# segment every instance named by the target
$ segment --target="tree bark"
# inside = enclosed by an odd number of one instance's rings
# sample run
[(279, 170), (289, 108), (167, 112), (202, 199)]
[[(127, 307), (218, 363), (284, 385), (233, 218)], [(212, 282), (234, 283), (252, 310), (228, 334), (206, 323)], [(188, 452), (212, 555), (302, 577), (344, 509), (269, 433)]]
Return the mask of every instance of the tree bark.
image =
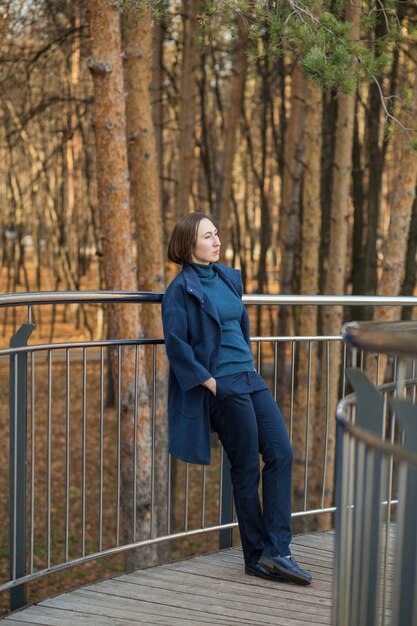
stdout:
[[(352, 178), (352, 158), (356, 94), (339, 93), (338, 98), (333, 173), (333, 186), (331, 198), (329, 245), (329, 252), (324, 294), (339, 295), (344, 294), (348, 265), (349, 209), (349, 202)], [(327, 362), (327, 350), (322, 351), (322, 390), (325, 383), (327, 369), (329, 386), (328, 393), (329, 405), (326, 407), (326, 392), (321, 393), (320, 410), (316, 416), (314, 428), (313, 481), (315, 492), (313, 506), (321, 507), (321, 497), (322, 470), (325, 460), (325, 448), (326, 418), (329, 417), (326, 463), (324, 506), (331, 506), (333, 499), (333, 485), (335, 450), (335, 422), (333, 418), (339, 396), (339, 382), (341, 366), (341, 351), (339, 342), (330, 342)], [(343, 312), (342, 307), (333, 306), (323, 308), (323, 335), (340, 335)], [(360, 7), (354, 3), (347, 3), (346, 20), (351, 24), (350, 37), (354, 42), (359, 39), (360, 21)], [(319, 523), (326, 523), (325, 519), (320, 516)]]
[(189, 211), (195, 165), (195, 133), (197, 88), (196, 75), (199, 59), (197, 36), (198, 21), (197, 17), (200, 10), (201, 0), (183, 0), (183, 21), (184, 29), (179, 114), (179, 147), (177, 177), (176, 212), (177, 218)]
[[(400, 130), (400, 157), (397, 163), (397, 171), (390, 209), (390, 221), (387, 236), (384, 243), (382, 271), (378, 283), (377, 296), (395, 296), (400, 294), (401, 286), (404, 275), (408, 237), (413, 204), (416, 196), (417, 172), (417, 152), (411, 146), (408, 134)], [(411, 107), (403, 122), (405, 127), (414, 129), (417, 119), (417, 64), (414, 69), (414, 82), (411, 100)], [(393, 307), (375, 307), (374, 320), (387, 321), (399, 319), (400, 315), (400, 309)]]
[(241, 115), (241, 110), (245, 81), (247, 63), (248, 33), (247, 27), (239, 18), (238, 25), (238, 32), (234, 51), (232, 76), (230, 80), (229, 102), (225, 112), (224, 137), (224, 146), (222, 162), (219, 172), (218, 211), (220, 216), (219, 227), (223, 242), (222, 251), (222, 263), (225, 259), (225, 254), (229, 236), (229, 227), (232, 195), (233, 165), (236, 152), (237, 138)]
[[(384, 241), (382, 267), (378, 282), (376, 294), (380, 296), (398, 296), (401, 292), (401, 287), (405, 272), (407, 246), (413, 205), (416, 195), (417, 173), (417, 154), (410, 144), (410, 139), (407, 132), (400, 130), (396, 138), (396, 146), (399, 156), (397, 160), (397, 171), (391, 198), (389, 227)], [(368, 354), (366, 360), (367, 376), (377, 384), (384, 382), (387, 363), (387, 357), (381, 356), (378, 363), (374, 355)], [(414, 76), (409, 78), (408, 82), (411, 88), (413, 83), (411, 105), (407, 113), (403, 116), (402, 123), (407, 128), (415, 127), (417, 116), (417, 64), (414, 68)], [(375, 307), (373, 318), (376, 321), (393, 321), (401, 318), (401, 309), (397, 307)], [(406, 64), (403, 60), (403, 71), (406, 72)]]
[(333, 174), (335, 159), (335, 141), (337, 118), (337, 109), (339, 100), (334, 92), (323, 93), (323, 138), (322, 161), (321, 184), (322, 220), (320, 255), (319, 263), (321, 268), (319, 286), (320, 293), (324, 293), (327, 269), (329, 261), (329, 253), (330, 231), (332, 202), (333, 180)]
[[(313, 295), (318, 293), (319, 277), (319, 263), (321, 216), (320, 184), (322, 137), (322, 91), (315, 82), (307, 80), (306, 115), (304, 137), (303, 211), (302, 216), (300, 291), (303, 295)], [(309, 461), (311, 443), (311, 427), (315, 395), (315, 385), (317, 370), (317, 353), (315, 345), (301, 342), (298, 349), (298, 359), (296, 385), (294, 401), (295, 412), (294, 437), (294, 483), (295, 497), (299, 499), (304, 490), (305, 470), (305, 463)], [(301, 336), (317, 335), (317, 306), (303, 306), (298, 315), (297, 334)], [(307, 423), (308, 415), (310, 415), (310, 428)]]
[[(280, 293), (286, 295), (292, 292), (296, 253), (300, 243), (300, 228), (301, 196), (303, 168), (304, 134), (306, 110), (306, 81), (297, 63), (292, 72), (290, 107), (290, 115), (285, 136), (284, 153), (284, 173), (282, 183), (281, 203), (279, 233), (281, 255), (280, 276)], [(278, 336), (287, 336), (290, 319), (290, 308), (284, 306), (279, 309)], [(285, 373), (285, 353), (283, 349), (279, 352), (278, 373), (278, 390), (282, 389)], [(282, 404), (284, 400), (279, 391), (278, 400)]]
[[(378, 85), (373, 80), (369, 87), (369, 92), (366, 110), (366, 143), (368, 147), (367, 164), (368, 181), (365, 204), (366, 210), (366, 238), (363, 259), (363, 269), (362, 276), (358, 283), (358, 293), (371, 295), (376, 293), (377, 283), (377, 239), (379, 220), (382, 177), (384, 162), (384, 152), (381, 134), (382, 110), (381, 96)], [(386, 23), (384, 14), (382, 10), (377, 17), (374, 36), (375, 57), (379, 57), (380, 53), (377, 42), (386, 36)], [(372, 316), (372, 307), (365, 307), (357, 310), (358, 317), (368, 319)]]
[(164, 113), (163, 98), (163, 59), (165, 31), (165, 22), (162, 18), (161, 20), (155, 20), (152, 26), (152, 33), (153, 37), (152, 48), (152, 71), (151, 94), (153, 118), (158, 156), (159, 176), (162, 177), (163, 136)]
[[(352, 267), (351, 275), (352, 293), (356, 294), (361, 292), (361, 284), (363, 268), (363, 258), (364, 248), (363, 244), (364, 230), (364, 203), (365, 199), (364, 182), (363, 149), (359, 135), (359, 98), (358, 96), (356, 104), (352, 158), (352, 191), (353, 213), (352, 246), (352, 259), (351, 263)], [(352, 307), (350, 313), (351, 319), (355, 318), (357, 314), (356, 307)]]
[[(157, 143), (152, 114), (151, 92), (152, 74), (152, 22), (149, 7), (145, 7), (141, 16), (137, 23), (133, 25), (125, 21), (122, 33), (125, 85), (127, 94), (126, 111), (131, 196), (136, 226), (137, 258), (137, 274), (138, 286), (141, 291), (162, 293), (165, 288), (163, 258), (163, 236), (162, 227)], [(157, 519), (156, 526), (163, 535), (162, 520), (166, 520), (167, 460), (167, 432), (166, 411), (167, 389), (167, 360), (160, 357), (157, 361), (156, 381), (157, 391), (155, 414), (157, 439), (156, 443), (155, 492), (157, 496)], [(163, 334), (160, 306), (144, 305), (140, 308), (142, 328), (146, 337), (161, 338)], [(147, 562), (157, 561), (157, 553), (166, 560), (168, 546), (161, 543), (156, 550), (147, 550), (148, 555)], [(153, 362), (152, 353), (148, 352), (147, 369), (148, 386), (152, 386), (152, 372)]]
[[(93, 76), (95, 129), (97, 160), (97, 183), (104, 279), (106, 289), (133, 291), (137, 290), (136, 270), (132, 250), (132, 232), (130, 210), (126, 134), (125, 105), (119, 13), (115, 5), (98, 0), (88, 0), (91, 52), (89, 66)], [(133, 522), (135, 513), (133, 509), (134, 478), (135, 474), (132, 470), (135, 444), (140, 464), (137, 468), (137, 538), (142, 539), (150, 537), (150, 499), (151, 485), (150, 458), (151, 454), (149, 396), (146, 382), (143, 351), (138, 351), (137, 403), (139, 408), (140, 426), (137, 430), (137, 441), (134, 441), (135, 389), (135, 349), (123, 350), (121, 366), (121, 396), (119, 400), (121, 411), (120, 435), (121, 469), (121, 502), (123, 542), (131, 542), (134, 536)], [(107, 309), (107, 320), (110, 338), (136, 338), (142, 335), (137, 307), (122, 305), (113, 305)], [(144, 565), (132, 552), (125, 560), (129, 568)], [(118, 359), (113, 353), (112, 365), (113, 379), (117, 380)]]
[[(401, 295), (404, 296), (413, 296), (416, 285), (416, 274), (417, 266), (416, 262), (417, 248), (417, 188), (416, 188), (412, 211), (409, 233), (405, 266), (405, 273)], [(402, 311), (402, 320), (412, 320), (413, 307), (404, 307)]]

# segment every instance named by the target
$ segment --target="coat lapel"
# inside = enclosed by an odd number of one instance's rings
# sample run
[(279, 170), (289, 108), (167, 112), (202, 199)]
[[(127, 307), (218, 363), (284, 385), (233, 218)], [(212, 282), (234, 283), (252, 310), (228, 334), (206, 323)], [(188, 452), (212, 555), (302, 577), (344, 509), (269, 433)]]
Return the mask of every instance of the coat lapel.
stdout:
[(186, 289), (187, 293), (196, 298), (199, 302), (202, 309), (215, 320), (220, 327), (220, 322), (216, 308), (210, 299), (204, 291), (196, 273), (191, 266), (187, 265), (183, 269), (183, 274), (185, 279)]
[[(230, 273), (225, 270), (223, 266), (215, 264), (213, 264), (213, 269), (219, 274), (222, 279), (229, 287), (236, 296), (240, 298), (243, 296), (240, 292), (239, 287), (236, 282), (232, 280)], [(228, 268), (230, 272), (230, 268)]]

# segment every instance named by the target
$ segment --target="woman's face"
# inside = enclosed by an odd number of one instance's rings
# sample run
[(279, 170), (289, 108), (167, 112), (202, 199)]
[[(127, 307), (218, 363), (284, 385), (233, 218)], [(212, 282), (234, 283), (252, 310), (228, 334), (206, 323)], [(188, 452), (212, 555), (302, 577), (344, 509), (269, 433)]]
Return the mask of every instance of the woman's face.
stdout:
[(220, 254), (220, 241), (217, 234), (217, 230), (210, 220), (204, 217), (200, 222), (198, 228), (195, 246), (194, 250), (191, 256), (191, 260), (196, 263), (205, 264), (218, 261)]

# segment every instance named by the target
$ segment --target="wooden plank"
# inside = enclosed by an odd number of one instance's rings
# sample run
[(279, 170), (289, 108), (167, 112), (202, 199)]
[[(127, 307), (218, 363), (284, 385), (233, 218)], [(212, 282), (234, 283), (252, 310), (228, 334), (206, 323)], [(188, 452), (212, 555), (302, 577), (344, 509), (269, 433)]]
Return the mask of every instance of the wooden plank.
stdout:
[[(298, 549), (295, 555), (298, 561), (300, 561), (300, 565), (304, 566), (306, 565), (306, 561), (313, 566), (323, 570), (324, 573), (332, 574), (333, 566), (332, 555), (330, 556), (314, 549), (315, 548), (307, 548), (303, 547)], [(239, 565), (243, 568), (244, 566), (243, 557), (234, 556), (223, 552), (218, 555), (208, 555), (204, 557), (204, 562), (208, 562), (213, 563), (218, 561), (226, 563)]]
[[(176, 566), (176, 571), (185, 571), (191, 573), (197, 573), (204, 576), (218, 578), (220, 577), (224, 580), (229, 582), (237, 579), (237, 576), (243, 582), (248, 585), (259, 584), (263, 586), (267, 585), (271, 588), (275, 588), (279, 585), (291, 586), (299, 588), (298, 586), (283, 582), (270, 582), (265, 580), (247, 576), (241, 568), (237, 571), (232, 568), (220, 563), (216, 564), (198, 563), (185, 562)], [(327, 597), (331, 588), (331, 580), (322, 580), (316, 576), (312, 586), (313, 592)], [(305, 587), (305, 589), (310, 589), (310, 587)]]
[[(227, 588), (231, 594), (240, 594), (244, 593), (247, 598), (254, 599), (255, 602), (262, 602), (271, 598), (271, 591), (276, 592), (278, 588), (281, 595), (282, 591), (295, 602), (300, 601), (306, 601), (306, 595), (303, 588), (293, 585), (287, 585), (284, 589), (275, 585), (267, 586), (263, 584), (265, 581), (251, 578), (252, 584), (246, 585), (242, 593), (242, 584), (236, 581), (228, 581)], [(181, 581), (186, 585), (195, 587), (200, 586), (204, 588), (217, 588), (220, 583), (224, 588), (224, 583), (213, 579), (201, 576), (196, 576), (185, 572), (181, 572)], [(330, 597), (318, 597), (314, 592), (307, 596), (309, 604), (331, 607), (331, 601)], [(178, 572), (163, 570), (158, 575), (154, 575), (153, 580), (157, 577), (162, 581), (170, 582), (178, 580)]]
[[(254, 623), (271, 624), (291, 624), (290, 618), (296, 621), (306, 621), (306, 614), (298, 611), (298, 607), (292, 607), (291, 615), (287, 614), (292, 604), (284, 601), (282, 607), (277, 606), (267, 607), (261, 605), (254, 607), (253, 603), (244, 601), (244, 595), (237, 597), (233, 595), (233, 599), (221, 597), (216, 593), (209, 597), (203, 593), (195, 593), (191, 587), (182, 592), (174, 591), (165, 588), (162, 592), (145, 585), (141, 585), (124, 582), (111, 581), (111, 590), (109, 584), (107, 591), (119, 595), (123, 598), (141, 599), (150, 602), (167, 604), (173, 606), (191, 609), (195, 611), (202, 611), (207, 615), (212, 616), (213, 620), (224, 617), (234, 617), (242, 623), (254, 621)], [(313, 616), (309, 610), (309, 622), (321, 624), (326, 623), (323, 616), (316, 617), (316, 611)]]
[[(194, 596), (201, 596), (205, 598), (212, 598), (221, 601), (223, 606), (225, 601), (238, 602), (240, 607), (244, 608), (248, 604), (248, 611), (257, 607), (264, 608), (281, 608), (289, 610), (294, 599), (291, 595), (289, 601), (284, 589), (289, 585), (281, 585), (279, 593), (279, 597), (276, 597), (277, 587), (271, 592), (269, 589), (267, 594), (253, 593), (250, 586), (235, 585), (233, 590), (227, 585), (213, 587), (207, 584), (206, 579), (204, 585), (190, 584), (190, 578), (183, 582), (177, 575), (176, 579), (172, 578), (171, 580), (150, 578), (131, 577), (129, 581), (124, 581), (127, 585), (135, 584), (143, 590), (147, 587), (156, 589), (172, 591), (176, 593), (184, 593), (191, 597)], [(315, 609), (317, 615), (327, 616), (329, 612), (328, 607), (330, 603), (326, 606), (320, 603)], [(306, 603), (305, 595), (299, 597), (300, 602)], [(121, 593), (126, 597), (123, 588), (121, 587)]]
[[(230, 563), (220, 562), (203, 563), (180, 563), (171, 569), (180, 572), (194, 573), (202, 576), (206, 575), (214, 578), (218, 577), (226, 579), (232, 584), (234, 580), (248, 585), (260, 584), (271, 588), (275, 588), (279, 585), (283, 585), (294, 590), (300, 590), (299, 586), (284, 581), (274, 582), (255, 578), (246, 574), (243, 567), (235, 568)], [(313, 580), (313, 587), (315, 591), (318, 591), (318, 595), (324, 595), (319, 590), (328, 586), (326, 581)]]
[[(88, 591), (80, 591), (74, 596), (70, 594), (64, 598), (60, 597), (41, 602), (43, 606), (72, 610), (77, 609), (90, 614), (118, 620), (123, 619), (132, 620), (136, 623), (157, 625), (168, 624), (175, 626), (188, 626), (196, 624), (203, 626), (212, 626), (212, 620), (204, 613), (192, 612), (188, 609), (184, 611), (178, 611), (174, 606), (164, 606), (161, 602), (155, 603), (147, 601), (134, 600), (129, 597)], [(218, 619), (217, 623), (221, 626), (237, 626), (237, 621)]]
[[(1, 619), (2, 623), (2, 626), (28, 626), (28, 622), (26, 621), (19, 621), (8, 617)], [(37, 624), (42, 624), (39, 622), (37, 622)]]
[(313, 585), (304, 587), (284, 582), (274, 582), (245, 575), (242, 550), (238, 547), (136, 572), (84, 587), (46, 600), (38, 604), (3, 618), (1, 626), (26, 626), (30, 624), (42, 626), (96, 626), (117, 626), (139, 624), (155, 626), (239, 626), (244, 623), (249, 625), (300, 626), (326, 625), (331, 623), (331, 602), (334, 532), (318, 532), (294, 537), (293, 551), (299, 563), (313, 574)]
[[(47, 626), (78, 626), (115, 626), (115, 621), (110, 618), (101, 617), (95, 620), (91, 615), (83, 613), (43, 607), (39, 605), (34, 606), (23, 610), (15, 614), (19, 620), (27, 624)], [(124, 623), (130, 626), (136, 622), (133, 621), (118, 621), (117, 624), (120, 625)], [(13, 622), (13, 615), (8, 618)]]

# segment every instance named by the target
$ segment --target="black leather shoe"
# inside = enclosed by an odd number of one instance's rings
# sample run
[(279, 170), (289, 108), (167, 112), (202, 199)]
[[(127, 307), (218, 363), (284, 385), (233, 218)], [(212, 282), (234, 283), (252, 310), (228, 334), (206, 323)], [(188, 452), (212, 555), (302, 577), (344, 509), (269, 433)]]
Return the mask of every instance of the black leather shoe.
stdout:
[(301, 585), (310, 585), (313, 577), (307, 572), (300, 568), (300, 567), (293, 556), (287, 557), (276, 556), (270, 557), (266, 556), (262, 556), (259, 562), (263, 569), (266, 569), (267, 571), (276, 575), (280, 575), (285, 580)]
[(248, 575), (259, 577), (264, 579), (269, 580), (276, 582), (284, 582), (284, 579), (279, 575), (269, 571), (258, 563), (257, 565), (251, 566), (245, 565), (245, 573)]

